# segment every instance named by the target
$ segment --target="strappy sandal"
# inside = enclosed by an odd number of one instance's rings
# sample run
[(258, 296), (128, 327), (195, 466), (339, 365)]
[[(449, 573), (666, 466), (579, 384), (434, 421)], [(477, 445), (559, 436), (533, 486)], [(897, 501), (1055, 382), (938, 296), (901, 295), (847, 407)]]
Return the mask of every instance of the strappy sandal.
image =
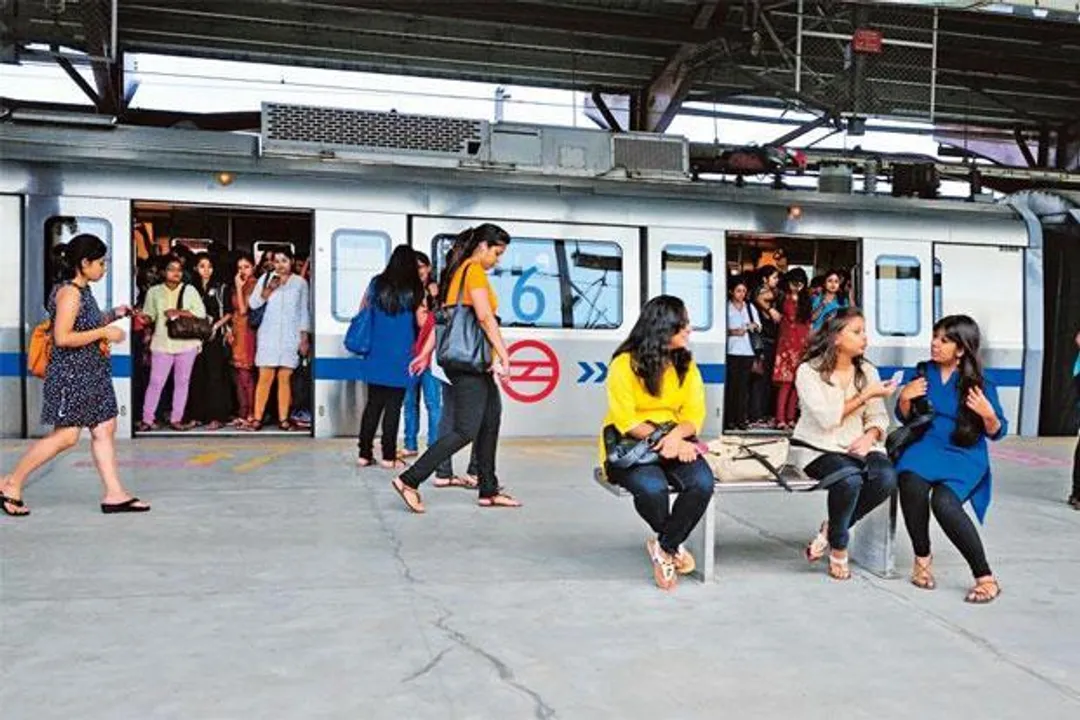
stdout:
[(154, 431), (159, 429), (159, 427), (156, 423), (154, 424), (150, 424), (140, 421), (135, 428), (137, 432), (149, 432)]
[(286, 420), (279, 423), (278, 426), (281, 431), (290, 432), (295, 428), (291, 421)]
[(921, 589), (928, 590), (932, 590), (936, 588), (936, 581), (931, 570), (932, 564), (932, 556), (927, 558), (926, 562), (922, 563), (918, 557), (915, 558), (912, 574), (910, 580), (913, 585)]
[(452, 487), (468, 489), (476, 489), (478, 486), (478, 481), (470, 476), (467, 475), (463, 476), (454, 476), (447, 478), (436, 478), (433, 485), (438, 488), (447, 488)]
[(517, 508), (522, 506), (522, 503), (511, 496), (504, 493), (500, 492), (495, 495), (488, 497), (483, 497), (478, 500), (478, 506), (486, 508), (495, 508), (499, 507), (506, 508)]
[(405, 469), (409, 466), (403, 460), (395, 460), (391, 461), (385, 460), (379, 460), (378, 465), (384, 469)]
[(851, 573), (849, 567), (849, 558), (846, 556), (842, 558), (838, 558), (829, 553), (829, 564), (828, 573), (830, 578), (839, 581), (846, 581), (851, 579)]
[(972, 604), (987, 604), (992, 602), (998, 598), (1002, 591), (1000, 586), (995, 578), (991, 577), (990, 578), (979, 582), (969, 591), (965, 597), (965, 602)]
[(369, 467), (373, 465), (373, 460), (369, 458), (361, 457), (357, 457), (357, 465), (360, 467)]
[(416, 514), (423, 514), (426, 512), (419, 491), (407, 485), (399, 478), (395, 478), (391, 483), (393, 488), (401, 498), (408, 510)]
[(830, 547), (827, 536), (828, 523), (826, 521), (821, 524), (818, 534), (807, 544), (804, 553), (807, 561), (814, 564), (829, 552)]
[[(0, 492), (0, 507), (5, 515), (12, 517), (25, 517), (30, 515), (30, 511), (21, 499), (16, 499), (8, 497)], [(8, 509), (8, 505), (10, 505), (22, 511), (12, 511)]]
[(141, 502), (138, 497), (133, 497), (128, 500), (120, 503), (113, 503), (111, 504), (101, 503), (100, 507), (103, 514), (131, 513), (141, 513), (150, 511), (151, 507), (148, 505), (136, 505)]
[(660, 589), (668, 591), (672, 590), (677, 586), (678, 578), (676, 566), (672, 558), (664, 553), (660, 548), (658, 540), (650, 537), (646, 542), (646, 550), (653, 567), (654, 581)]

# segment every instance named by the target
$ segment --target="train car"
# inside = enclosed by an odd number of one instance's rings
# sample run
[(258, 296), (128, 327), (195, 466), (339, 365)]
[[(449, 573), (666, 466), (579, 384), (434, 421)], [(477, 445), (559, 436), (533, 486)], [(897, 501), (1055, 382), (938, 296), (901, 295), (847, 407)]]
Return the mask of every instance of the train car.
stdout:
[[(604, 381), (612, 351), (628, 332), (643, 301), (659, 292), (680, 295), (690, 307), (694, 329), (693, 348), (708, 385), (709, 435), (721, 431), (726, 340), (725, 288), (728, 275), (781, 246), (792, 263), (819, 272), (839, 263), (850, 269), (857, 301), (867, 309), (870, 359), (888, 372), (927, 358), (935, 317), (966, 311), (984, 328), (988, 374), (997, 383), (1013, 430), (1037, 431), (1042, 347), (1031, 347), (1030, 313), (1041, 309), (1042, 288), (1028, 258), (1035, 229), (1012, 207), (999, 204), (783, 191), (678, 180), (529, 172), (494, 162), (482, 168), (412, 157), (406, 162), (360, 162), (339, 156), (268, 155), (254, 135), (117, 127), (109, 130), (0, 123), (0, 233), (7, 251), (0, 267), (0, 395), (5, 405), (0, 433), (13, 437), (39, 435), (40, 381), (26, 375), (24, 354), (31, 328), (42, 318), (50, 281), (49, 250), (79, 232), (93, 232), (110, 244), (109, 273), (94, 291), (102, 305), (137, 304), (145, 282), (138, 276), (155, 255), (183, 246), (189, 252), (254, 253), (286, 243), (309, 279), (314, 335), (309, 391), (310, 433), (316, 437), (356, 435), (365, 394), (341, 341), (364, 289), (398, 243), (408, 243), (439, 261), (451, 236), (470, 226), (491, 221), (507, 229), (514, 240), (492, 277), (515, 370), (505, 383), (504, 436), (582, 436), (596, 433), (605, 406)], [(120, 436), (135, 436), (146, 370), (138, 337), (113, 347), (113, 370), (121, 411)]]

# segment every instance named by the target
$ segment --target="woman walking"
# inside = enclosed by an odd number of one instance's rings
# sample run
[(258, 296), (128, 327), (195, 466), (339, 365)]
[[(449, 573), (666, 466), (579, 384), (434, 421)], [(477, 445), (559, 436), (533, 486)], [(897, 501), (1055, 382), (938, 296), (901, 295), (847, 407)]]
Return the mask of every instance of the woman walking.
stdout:
[(902, 420), (911, 417), (913, 400), (925, 396), (932, 408), (933, 420), (923, 435), (904, 450), (896, 466), (900, 476), (900, 498), (904, 519), (916, 555), (911, 582), (922, 589), (935, 589), (928, 521), (931, 513), (968, 564), (976, 583), (964, 598), (969, 603), (983, 604), (993, 601), (1001, 591), (987, 561), (977, 529), (963, 508), (963, 503), (970, 503), (980, 523), (984, 520), (991, 496), (991, 475), (987, 440), (998, 440), (1007, 434), (1007, 422), (994, 384), (984, 377), (980, 355), (981, 339), (978, 325), (968, 316), (954, 315), (941, 318), (935, 325), (927, 374), (905, 385), (897, 402), (897, 414)]
[(396, 440), (406, 388), (418, 381), (410, 372), (417, 328), (426, 322), (428, 311), (423, 302), (424, 290), (417, 267), (416, 252), (406, 245), (400, 245), (394, 250), (384, 271), (372, 280), (361, 301), (361, 308), (371, 305), (371, 335), (378, 340), (371, 342), (371, 351), (364, 357), (358, 359), (358, 377), (367, 384), (367, 398), (361, 420), (358, 443), (358, 464), (365, 467), (374, 463), (373, 441), (381, 420), (382, 433), (381, 440), (382, 457), (378, 464), (385, 468), (402, 469), (406, 466), (397, 456)]
[(255, 396), (254, 414), (247, 421), (248, 429), (257, 430), (261, 428), (272, 385), (277, 380), (277, 404), (279, 429), (287, 431), (294, 429), (290, 419), (292, 374), (300, 363), (300, 356), (307, 356), (310, 349), (311, 323), (309, 301), (309, 289), (307, 281), (293, 272), (294, 257), (290, 247), (284, 246), (275, 251), (273, 258), (273, 272), (264, 274), (257, 283), (248, 303), (249, 312), (265, 307), (257, 332), (255, 364), (258, 368), (258, 379)]
[(496, 265), (510, 242), (510, 235), (494, 224), (483, 224), (465, 231), (457, 238), (440, 285), (440, 301), (444, 304), (463, 305), (471, 308), (496, 357), (491, 368), (481, 372), (446, 371), (452, 385), (453, 427), (419, 457), (414, 466), (393, 480), (393, 487), (410, 511), (422, 514), (425, 510), (418, 488), (435, 470), (438, 465), (471, 442), (476, 444), (479, 479), (479, 505), (483, 507), (519, 507), (520, 503), (500, 490), (495, 470), (495, 462), (501, 418), (501, 397), (494, 376), (508, 373), (509, 357), (497, 318), (498, 299), (485, 273)]
[(819, 480), (840, 478), (827, 487), (827, 519), (806, 549), (806, 558), (813, 563), (829, 552), (829, 574), (834, 580), (850, 579), (848, 554), (849, 530), (863, 517), (887, 499), (897, 486), (897, 475), (884, 450), (883, 442), (890, 422), (883, 399), (894, 391), (892, 382), (881, 382), (877, 370), (863, 358), (868, 343), (862, 312), (852, 308), (839, 310), (812, 336), (803, 362), (796, 371), (796, 384), (801, 412), (792, 436), (821, 450), (795, 447), (791, 450), (793, 464), (799, 465), (809, 477)]
[(101, 506), (102, 513), (146, 512), (150, 506), (129, 494), (119, 479), (114, 442), (118, 409), (111, 374), (111, 364), (106, 344), (122, 342), (126, 334), (110, 324), (130, 314), (130, 308), (121, 306), (102, 314), (89, 286), (105, 275), (107, 246), (96, 236), (82, 233), (57, 250), (60, 284), (53, 291), (47, 305), (52, 324), (53, 346), (44, 381), (44, 399), (41, 422), (54, 427), (47, 436), (35, 442), (0, 485), (0, 505), (7, 516), (22, 517), (31, 514), (22, 499), (23, 486), (32, 472), (77, 443), (83, 428), (89, 428), (91, 435), (91, 453), (104, 488)]
[(429, 358), (423, 358), (423, 346), (428, 334), (433, 332), (435, 312), (438, 308), (438, 285), (433, 281), (431, 259), (425, 254), (416, 250), (417, 265), (420, 281), (423, 288), (423, 305), (426, 312), (424, 323), (417, 326), (420, 330), (414, 350), (414, 355), (421, 359), (422, 370), (416, 382), (410, 383), (406, 390), (404, 402), (404, 450), (401, 457), (413, 457), (418, 455), (418, 439), (420, 424), (420, 402), (422, 396), (428, 419), (427, 443), (429, 447), (435, 443), (439, 435), (442, 400), (442, 384), (434, 375), (429, 366)]

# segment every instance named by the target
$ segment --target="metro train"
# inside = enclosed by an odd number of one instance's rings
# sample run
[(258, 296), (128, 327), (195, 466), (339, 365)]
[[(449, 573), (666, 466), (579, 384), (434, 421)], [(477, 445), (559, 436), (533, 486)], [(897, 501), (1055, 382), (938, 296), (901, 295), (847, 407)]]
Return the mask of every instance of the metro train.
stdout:
[[(451, 235), (480, 222), (497, 222), (514, 238), (493, 280), (516, 371), (505, 385), (503, 436), (583, 436), (596, 434), (605, 406), (604, 378), (611, 353), (632, 325), (643, 301), (659, 293), (678, 294), (689, 303), (694, 327), (693, 348), (707, 384), (709, 435), (721, 432), (726, 341), (726, 276), (759, 253), (781, 245), (792, 262), (820, 273), (836, 263), (852, 267), (857, 300), (867, 311), (870, 359), (888, 372), (927, 358), (935, 317), (956, 312), (970, 313), (984, 330), (987, 373), (996, 382), (1013, 431), (1035, 434), (1040, 403), (1043, 293), (1037, 255), (1039, 223), (1010, 205), (787, 191), (712, 183), (518, 172), (511, 168), (448, 167), (437, 163), (359, 163), (338, 158), (271, 156), (261, 153), (257, 136), (198, 131), (116, 127), (108, 129), (0, 123), (0, 233), (6, 252), (0, 266), (0, 364), (1, 436), (39, 436), (40, 381), (26, 374), (25, 352), (31, 330), (44, 315), (50, 247), (77, 232), (93, 232), (110, 244), (109, 272), (94, 291), (103, 307), (136, 303), (138, 260), (170, 243), (217, 244), (229, 251), (285, 242), (309, 259), (314, 331), (311, 404), (313, 437), (355, 435), (363, 402), (363, 386), (355, 381), (342, 338), (369, 279), (382, 269), (394, 245), (406, 242), (438, 259)], [(113, 373), (121, 411), (119, 436), (132, 437), (139, 390), (131, 336), (113, 348)]]

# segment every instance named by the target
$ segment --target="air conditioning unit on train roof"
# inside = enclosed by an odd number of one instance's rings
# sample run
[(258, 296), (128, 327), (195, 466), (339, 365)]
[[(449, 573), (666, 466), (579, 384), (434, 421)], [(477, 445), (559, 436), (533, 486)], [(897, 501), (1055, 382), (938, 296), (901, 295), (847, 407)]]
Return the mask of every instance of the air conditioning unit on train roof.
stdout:
[(689, 143), (686, 137), (680, 136), (672, 136), (648, 133), (617, 133), (611, 135), (613, 167), (623, 169), (629, 177), (664, 179), (686, 179), (690, 178)]
[(500, 123), (490, 126), (490, 153), (486, 161), (491, 166), (552, 175), (593, 177), (607, 172), (612, 168), (611, 146), (606, 131), (514, 123)]

